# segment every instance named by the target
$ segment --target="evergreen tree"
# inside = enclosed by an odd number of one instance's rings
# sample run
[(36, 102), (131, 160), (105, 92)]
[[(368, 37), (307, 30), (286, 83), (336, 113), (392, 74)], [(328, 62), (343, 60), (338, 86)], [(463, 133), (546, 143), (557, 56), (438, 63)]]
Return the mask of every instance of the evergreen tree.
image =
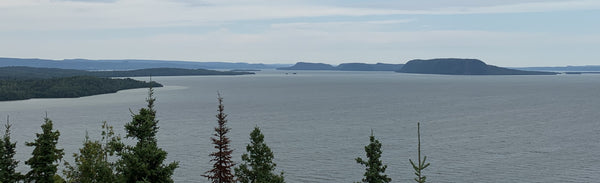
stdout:
[(415, 175), (418, 177), (414, 179), (414, 180), (419, 183), (425, 183), (426, 181), (426, 176), (424, 176), (422, 175), (422, 171), (430, 165), (430, 163), (425, 163), (427, 156), (424, 156), (423, 161), (421, 161), (421, 153), (420, 134), (420, 125), (421, 124), (417, 123), (418, 127), (418, 131), (417, 129), (418, 135), (418, 165), (416, 165), (413, 161), (409, 159), (409, 161), (415, 171)]
[(226, 125), (227, 120), (226, 118), (227, 116), (224, 112), (223, 99), (218, 93), (218, 104), (219, 102), (217, 118), (218, 125), (215, 129), (215, 134), (211, 139), (217, 151), (210, 154), (213, 157), (210, 162), (214, 162), (213, 169), (209, 170), (203, 176), (208, 178), (211, 182), (216, 183), (234, 183), (235, 181), (234, 175), (232, 173), (231, 168), (236, 164), (230, 159), (232, 158), (231, 154), (233, 151), (229, 146), (230, 140), (226, 135), (230, 129)]
[(7, 122), (5, 126), (5, 133), (2, 140), (0, 140), (0, 182), (5, 183), (15, 183), (21, 180), (24, 177), (20, 173), (15, 171), (15, 169), (18, 165), (19, 161), (14, 160), (14, 156), (16, 153), (16, 142), (11, 142), (10, 137), (10, 128), (11, 126), (9, 122), (9, 118), (7, 116)]
[(153, 95), (153, 89), (150, 87), (147, 101), (147, 107), (140, 109), (138, 114), (134, 114), (131, 122), (124, 125), (127, 133), (127, 138), (132, 138), (137, 140), (136, 146), (126, 146), (119, 154), (121, 158), (118, 163), (119, 165), (117, 169), (122, 175), (122, 181), (129, 183), (141, 182), (164, 183), (174, 182), (171, 177), (174, 171), (178, 166), (178, 162), (173, 162), (165, 166), (163, 163), (167, 156), (167, 152), (157, 146), (156, 134), (159, 128), (158, 125), (158, 120), (155, 119), (156, 115), (154, 108), (155, 99)]
[(105, 121), (102, 125), (102, 137), (101, 141), (96, 140), (94, 141), (90, 140), (87, 133), (83, 144), (83, 148), (79, 149), (79, 154), (75, 153), (72, 155), (75, 159), (75, 165), (71, 165), (67, 162), (65, 162), (66, 170), (64, 170), (64, 174), (66, 175), (68, 182), (95, 183), (115, 182), (117, 179), (115, 163), (109, 161), (109, 157), (113, 157), (116, 151), (122, 148), (122, 144), (119, 136), (114, 136), (113, 127), (108, 125)]
[(386, 183), (391, 182), (391, 178), (384, 174), (387, 167), (387, 165), (383, 165), (382, 161), (380, 159), (382, 152), (381, 148), (382, 144), (374, 137), (372, 130), (371, 132), (370, 141), (369, 145), (365, 146), (366, 155), (368, 159), (366, 161), (359, 157), (355, 159), (357, 163), (367, 166), (366, 167), (364, 175), (365, 176), (362, 180), (362, 182), (367, 183)]
[(251, 132), (250, 136), (251, 144), (247, 145), (246, 149), (249, 154), (244, 153), (242, 156), (243, 163), (239, 167), (235, 168), (235, 174), (240, 182), (245, 183), (284, 183), (283, 171), (278, 175), (272, 172), (275, 170), (276, 164), (272, 162), (274, 156), (272, 152), (268, 146), (264, 142), (264, 135), (260, 131), (259, 127), (255, 127), (255, 129)]
[(45, 183), (53, 183), (54, 179), (57, 169), (58, 164), (54, 164), (61, 160), (64, 154), (63, 149), (57, 149), (56, 146), (60, 135), (59, 130), (53, 131), (53, 124), (51, 120), (47, 117), (44, 118), (45, 122), (41, 126), (42, 130), (41, 134), (36, 133), (37, 139), (33, 142), (27, 142), (26, 146), (34, 147), (31, 158), (24, 163), (29, 165), (31, 169), (26, 175), (28, 182)]

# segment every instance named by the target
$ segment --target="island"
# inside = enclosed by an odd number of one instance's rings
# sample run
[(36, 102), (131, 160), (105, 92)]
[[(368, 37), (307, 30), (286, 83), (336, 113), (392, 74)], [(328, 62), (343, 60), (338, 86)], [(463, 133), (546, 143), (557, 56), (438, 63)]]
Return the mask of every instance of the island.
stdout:
[(378, 63), (374, 64), (358, 63), (343, 63), (335, 67), (338, 69), (336, 70), (347, 71), (396, 71), (402, 68), (403, 64), (394, 64)]
[(458, 75), (555, 75), (559, 73), (553, 72), (531, 71), (525, 71), (494, 66), (492, 65), (488, 65), (482, 61), (477, 59), (444, 58), (437, 58), (439, 59), (422, 60), (418, 59), (409, 61), (400, 69), (396, 72), (408, 73), (429, 74)]
[(299, 62), (294, 65), (289, 67), (285, 67), (277, 68), (277, 70), (335, 70), (337, 69), (333, 66), (328, 64), (320, 63), (311, 63), (303, 62)]
[(403, 64), (391, 64), (379, 63), (375, 64), (357, 63), (343, 63), (337, 66), (321, 63), (315, 63), (299, 62), (294, 65), (290, 67), (276, 68), (279, 70), (317, 70), (350, 71), (395, 71), (401, 68)]

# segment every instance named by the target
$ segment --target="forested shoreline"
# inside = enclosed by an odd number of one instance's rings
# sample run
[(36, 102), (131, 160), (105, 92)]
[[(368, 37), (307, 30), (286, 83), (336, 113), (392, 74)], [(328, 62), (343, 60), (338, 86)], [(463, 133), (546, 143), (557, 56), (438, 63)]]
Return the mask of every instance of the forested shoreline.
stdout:
[(157, 68), (121, 71), (90, 71), (69, 69), (47, 68), (41, 68), (17, 66), (0, 67), (0, 101), (22, 100), (36, 98), (74, 98), (101, 94), (114, 93), (121, 90), (154, 87), (162, 87), (160, 83), (134, 80), (129, 78), (124, 79), (112, 78), (115, 77), (135, 77), (168, 76), (217, 75), (236, 75), (255, 74), (251, 72), (215, 71), (216, 70), (196, 69), (164, 68)]
[(74, 76), (72, 77), (41, 79), (27, 79), (23, 80), (13, 79), (8, 79), (0, 80), (0, 101), (22, 100), (34, 98), (73, 98), (110, 93), (114, 93), (120, 90), (153, 87), (162, 87), (160, 83), (140, 81), (128, 78), (124, 79), (119, 79), (103, 78), (88, 76)]

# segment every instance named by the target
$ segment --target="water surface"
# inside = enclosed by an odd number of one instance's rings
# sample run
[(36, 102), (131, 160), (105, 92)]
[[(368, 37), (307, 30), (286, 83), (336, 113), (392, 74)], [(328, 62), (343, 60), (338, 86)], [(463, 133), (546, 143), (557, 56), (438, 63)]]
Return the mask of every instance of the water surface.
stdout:
[[(414, 177), (408, 159), (416, 159), (416, 123), (421, 122), (423, 153), (432, 164), (425, 172), (430, 182), (595, 182), (600, 179), (600, 94), (600, 75), (516, 76), (453, 76), (404, 74), (389, 72), (300, 72), (286, 75), (284, 71), (260, 71), (256, 75), (240, 76), (212, 76), (152, 77), (166, 87), (156, 89), (157, 107), (160, 130), (158, 136), (160, 146), (169, 152), (168, 160), (181, 162), (174, 176), (175, 182), (207, 182), (201, 175), (211, 167), (209, 153), (214, 151), (209, 139), (216, 125), (217, 93), (221, 91), (228, 116), (235, 162), (240, 162), (251, 131), (256, 126), (261, 127), (267, 143), (274, 152), (278, 170), (284, 170), (287, 182), (351, 182), (360, 180), (364, 169), (353, 159), (365, 156), (364, 149), (372, 129), (383, 145), (383, 161), (388, 165), (387, 174), (396, 182), (409, 182)], [(124, 136), (123, 124), (131, 120), (130, 109), (134, 112), (145, 105), (147, 89), (133, 89), (117, 93), (70, 99), (37, 99), (21, 101), (0, 102), (0, 116), (10, 115), (13, 126), (13, 139), (18, 141), (17, 159), (21, 160), (20, 171), (26, 171), (27, 167), (23, 162), (30, 157), (31, 148), (24, 147), (24, 141), (32, 141), (39, 130), (46, 112), (61, 133), (59, 145), (65, 149), (66, 160), (72, 162), (71, 154), (79, 149), (87, 130), (92, 138), (99, 136), (101, 120), (113, 125)]]

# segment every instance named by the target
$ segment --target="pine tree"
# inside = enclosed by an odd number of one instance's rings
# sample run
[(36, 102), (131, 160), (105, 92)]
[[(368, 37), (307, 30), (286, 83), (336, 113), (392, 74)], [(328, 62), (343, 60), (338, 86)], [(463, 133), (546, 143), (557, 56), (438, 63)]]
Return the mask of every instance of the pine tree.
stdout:
[(242, 157), (243, 163), (239, 167), (235, 168), (235, 174), (240, 182), (245, 183), (284, 183), (283, 171), (278, 175), (272, 172), (275, 170), (276, 164), (272, 162), (274, 156), (272, 152), (268, 146), (264, 142), (264, 136), (258, 127), (254, 127), (256, 128), (251, 132), (250, 136), (251, 144), (247, 145), (246, 149), (249, 154), (243, 154)]
[(119, 136), (114, 136), (113, 127), (108, 125), (105, 121), (102, 125), (102, 137), (101, 141), (96, 140), (92, 142), (86, 132), (85, 141), (84, 139), (83, 148), (79, 149), (79, 154), (75, 153), (72, 155), (75, 159), (75, 164), (71, 165), (67, 162), (65, 162), (66, 170), (63, 171), (69, 182), (95, 183), (114, 182), (117, 180), (116, 167), (115, 163), (109, 161), (109, 157), (113, 157), (116, 151), (122, 148), (122, 143)]
[(359, 157), (355, 159), (357, 163), (367, 166), (366, 167), (364, 175), (365, 176), (362, 180), (362, 182), (367, 183), (386, 183), (391, 182), (391, 178), (384, 174), (387, 167), (387, 165), (383, 165), (382, 161), (380, 159), (382, 153), (381, 149), (382, 145), (374, 136), (372, 130), (371, 132), (370, 141), (369, 145), (365, 146), (366, 155), (368, 159), (366, 161)]
[(54, 179), (57, 169), (58, 164), (54, 164), (61, 160), (64, 154), (63, 149), (57, 149), (56, 146), (60, 135), (59, 130), (53, 131), (53, 124), (51, 120), (47, 117), (44, 118), (45, 122), (41, 126), (42, 130), (41, 134), (36, 133), (37, 139), (33, 142), (27, 142), (26, 146), (34, 147), (31, 158), (24, 163), (29, 165), (31, 169), (26, 175), (28, 182), (45, 183), (53, 183)]
[(420, 133), (420, 125), (421, 124), (417, 123), (418, 128), (417, 133), (418, 131), (418, 165), (416, 165), (413, 161), (409, 159), (409, 161), (415, 171), (415, 175), (418, 177), (414, 179), (414, 180), (419, 183), (425, 183), (426, 181), (426, 176), (424, 176), (422, 175), (422, 171), (430, 165), (430, 163), (425, 163), (427, 156), (424, 156), (423, 161), (421, 161), (421, 152)]
[(178, 162), (173, 162), (165, 166), (163, 163), (167, 156), (167, 152), (157, 146), (156, 134), (158, 131), (158, 120), (155, 119), (156, 115), (154, 108), (155, 99), (153, 95), (153, 89), (150, 87), (147, 100), (147, 107), (140, 109), (138, 114), (134, 114), (131, 122), (124, 125), (127, 133), (127, 138), (132, 138), (137, 140), (136, 146), (126, 146), (119, 154), (121, 158), (118, 163), (119, 165), (117, 169), (122, 175), (122, 181), (129, 183), (141, 182), (164, 183), (174, 182), (171, 177), (174, 171), (178, 166)]
[(214, 162), (213, 169), (209, 170), (203, 176), (208, 178), (212, 183), (234, 183), (235, 181), (234, 175), (233, 175), (231, 170), (235, 163), (230, 159), (232, 158), (231, 154), (233, 151), (229, 146), (230, 140), (226, 135), (230, 129), (226, 125), (227, 120), (226, 118), (227, 116), (224, 112), (223, 99), (218, 93), (218, 114), (216, 115), (217, 119), (218, 125), (215, 129), (215, 134), (211, 139), (217, 150), (209, 155), (213, 157), (210, 162)]
[(5, 133), (2, 140), (0, 140), (0, 182), (5, 183), (15, 183), (21, 180), (23, 177), (20, 173), (15, 171), (15, 169), (18, 165), (19, 161), (14, 160), (14, 156), (16, 153), (16, 142), (11, 142), (10, 135), (10, 130), (11, 124), (10, 126), (8, 115), (7, 117), (7, 122), (5, 126)]

